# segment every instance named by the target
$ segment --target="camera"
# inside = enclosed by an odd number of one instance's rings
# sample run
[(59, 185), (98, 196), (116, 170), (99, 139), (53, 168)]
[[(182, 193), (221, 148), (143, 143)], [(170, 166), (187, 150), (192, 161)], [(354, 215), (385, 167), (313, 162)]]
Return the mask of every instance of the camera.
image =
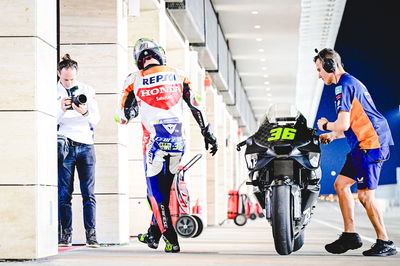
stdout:
[[(76, 96), (72, 95), (71, 98), (71, 102), (75, 104), (77, 106), (81, 105), (79, 104), (85, 104), (87, 102), (87, 98), (84, 94), (80, 94)], [(71, 106), (71, 107), (66, 110), (73, 110), (72, 105)]]

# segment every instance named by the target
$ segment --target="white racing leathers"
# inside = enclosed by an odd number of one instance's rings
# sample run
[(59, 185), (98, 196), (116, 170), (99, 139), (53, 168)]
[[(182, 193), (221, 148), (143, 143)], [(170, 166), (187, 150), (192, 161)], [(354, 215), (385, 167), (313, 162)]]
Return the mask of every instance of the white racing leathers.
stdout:
[(119, 103), (117, 113), (115, 118), (118, 123), (125, 124), (140, 113), (143, 130), (143, 148), (145, 164), (145, 171), (148, 189), (148, 196), (153, 212), (153, 225), (157, 224), (160, 232), (155, 234), (158, 239), (162, 232), (171, 243), (177, 242), (176, 232), (173, 228), (168, 206), (169, 200), (169, 194), (174, 175), (177, 173), (179, 163), (184, 152), (185, 146), (182, 125), (184, 111), (183, 100), (188, 106), (202, 130), (207, 124), (200, 106), (200, 99), (194, 95), (190, 88), (190, 83), (179, 70), (165, 66), (154, 66), (131, 74), (127, 77)]

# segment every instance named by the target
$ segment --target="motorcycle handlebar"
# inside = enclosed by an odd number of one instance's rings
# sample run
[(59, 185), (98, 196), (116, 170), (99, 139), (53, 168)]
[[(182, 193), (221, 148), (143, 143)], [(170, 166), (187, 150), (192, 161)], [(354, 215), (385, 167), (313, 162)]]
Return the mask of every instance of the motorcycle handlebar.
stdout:
[(242, 146), (246, 145), (246, 140), (243, 141), (238, 144), (237, 145), (236, 147), (237, 151), (240, 151)]

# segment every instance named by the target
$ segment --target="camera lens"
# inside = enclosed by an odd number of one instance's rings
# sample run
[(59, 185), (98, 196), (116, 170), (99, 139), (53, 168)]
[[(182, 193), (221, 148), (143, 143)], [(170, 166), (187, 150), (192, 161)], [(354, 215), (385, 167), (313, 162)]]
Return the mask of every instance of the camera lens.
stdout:
[(78, 106), (81, 104), (85, 104), (87, 101), (87, 97), (83, 94), (79, 94), (81, 95), (78, 95), (74, 97), (73, 98), (73, 103)]

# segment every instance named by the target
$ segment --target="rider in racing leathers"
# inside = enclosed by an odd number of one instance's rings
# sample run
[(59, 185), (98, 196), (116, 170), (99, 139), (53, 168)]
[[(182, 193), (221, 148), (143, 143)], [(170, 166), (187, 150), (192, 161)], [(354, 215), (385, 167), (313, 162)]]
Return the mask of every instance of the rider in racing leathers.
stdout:
[(200, 127), (205, 141), (206, 150), (211, 145), (210, 151), (213, 156), (218, 151), (217, 142), (206, 119), (200, 107), (199, 98), (194, 95), (190, 88), (190, 83), (186, 77), (182, 75), (182, 72), (174, 68), (166, 66), (165, 51), (151, 39), (143, 38), (137, 41), (134, 48), (134, 57), (139, 71), (129, 74), (126, 80), (115, 118), (120, 124), (126, 124), (140, 113), (142, 122), (144, 162), (148, 197), (153, 212), (152, 221), (147, 233), (138, 235), (140, 241), (147, 244), (150, 248), (157, 248), (162, 234), (166, 244), (165, 251), (174, 253), (180, 251), (177, 235), (172, 223), (169, 207), (169, 199), (171, 186), (185, 148), (183, 133), (183, 100), (187, 104)]

